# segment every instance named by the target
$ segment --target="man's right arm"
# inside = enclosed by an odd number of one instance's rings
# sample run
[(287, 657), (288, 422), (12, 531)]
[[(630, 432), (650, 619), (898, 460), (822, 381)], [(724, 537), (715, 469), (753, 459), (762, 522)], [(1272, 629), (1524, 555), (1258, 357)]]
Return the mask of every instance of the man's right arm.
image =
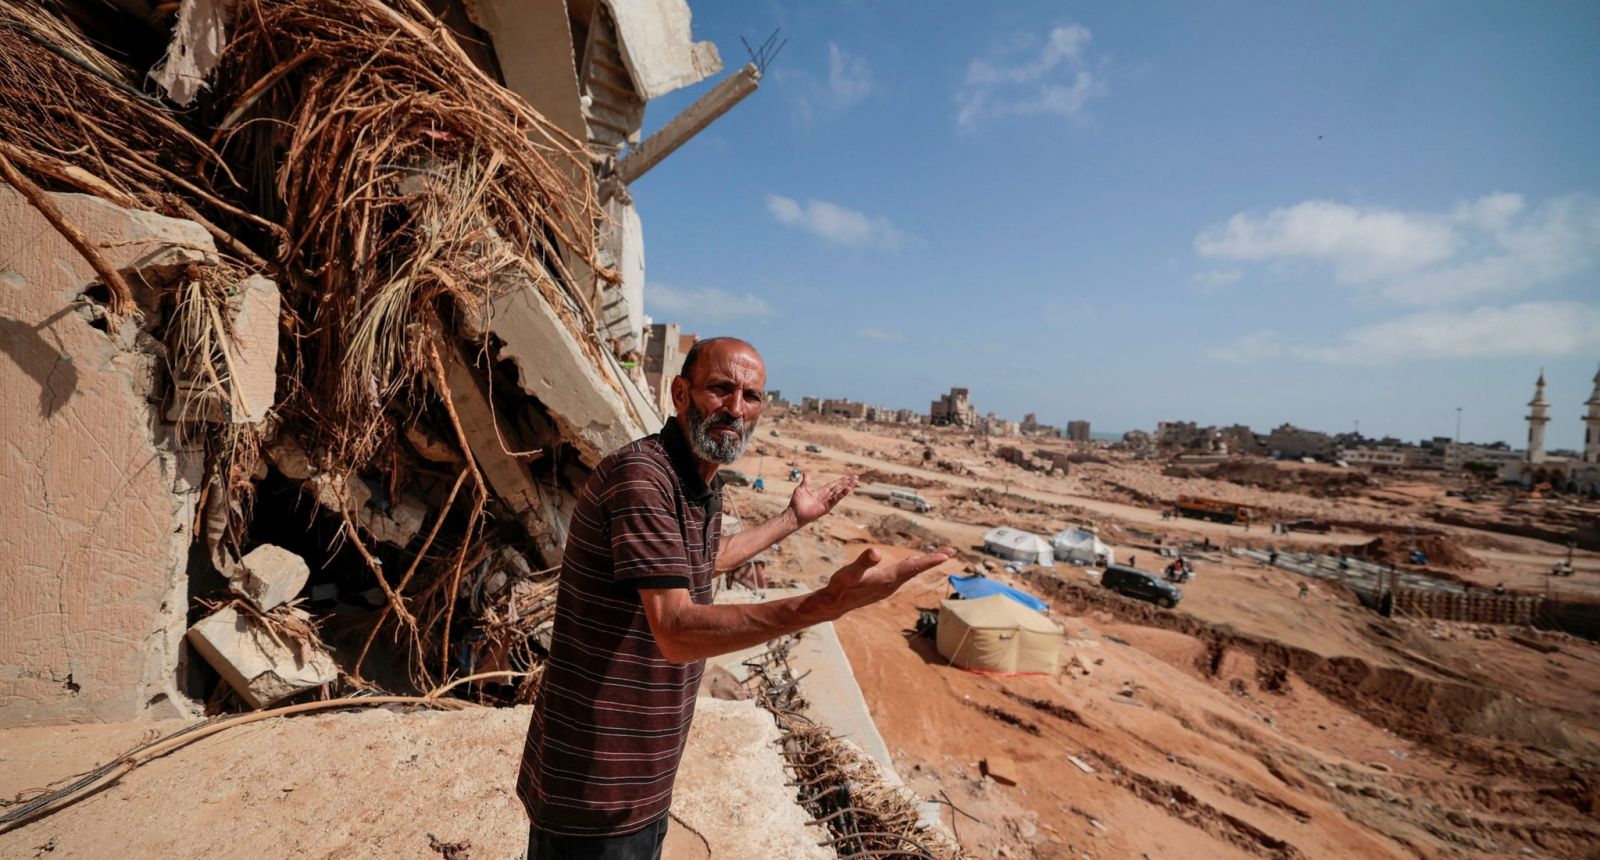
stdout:
[(954, 549), (944, 548), (934, 552), (909, 558), (895, 564), (881, 565), (878, 550), (865, 550), (856, 560), (835, 572), (823, 588), (804, 595), (756, 604), (736, 605), (704, 605), (693, 603), (686, 588), (639, 588), (640, 599), (662, 655), (673, 663), (685, 663), (751, 647), (825, 621), (832, 621), (853, 610), (885, 598), (907, 582), (953, 557)]

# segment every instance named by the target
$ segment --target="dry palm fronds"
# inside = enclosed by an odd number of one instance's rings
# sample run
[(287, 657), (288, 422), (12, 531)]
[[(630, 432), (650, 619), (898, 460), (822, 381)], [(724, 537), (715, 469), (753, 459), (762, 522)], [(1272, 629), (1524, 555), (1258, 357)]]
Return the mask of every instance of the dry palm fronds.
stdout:
[(213, 222), (231, 220), (269, 236), (278, 232), (276, 226), (232, 203), (211, 184), (214, 176), (231, 186), (233, 178), (219, 156), (206, 143), (186, 129), (160, 101), (133, 87), (134, 74), (105, 56), (74, 29), (33, 0), (0, 0), (0, 154), (35, 181), (49, 188), (66, 188), (98, 196), (122, 206), (140, 208), (196, 221), (206, 227), (223, 249), (261, 269), (266, 265), (246, 245)]
[[(457, 613), (489, 551), (484, 510), (490, 494), (450, 400), (438, 351), (454, 348), (452, 318), (483, 314), (493, 293), (514, 283), (540, 291), (566, 314), (579, 341), (599, 349), (584, 279), (615, 277), (597, 264), (593, 237), (600, 214), (586, 148), (477, 68), (443, 25), (416, 0), (235, 0), (232, 35), (217, 72), (214, 144), (235, 163), (253, 165), (254, 193), (286, 228), (280, 283), (291, 323), (285, 364), (290, 379), (278, 406), (332, 472), (394, 472), (382, 462), (404, 422), (436, 402), (447, 415), (466, 462), (448, 499), (404, 576), (390, 584), (355, 526), (343, 530), (383, 587), (387, 603), (362, 652), (384, 631), (408, 642), (408, 663), (418, 688), (460, 673), (463, 635), (496, 645), (517, 669), (534, 666), (536, 656), (508, 643), (527, 626), (500, 621), (466, 634)], [(443, 521), (470, 480), (471, 501), (442, 542), (451, 548), (431, 551)]]
[(958, 860), (966, 856), (952, 839), (937, 829), (920, 830), (920, 815), (907, 789), (886, 784), (877, 763), (854, 745), (833, 736), (828, 726), (813, 721), (806, 713), (808, 708), (787, 658), (796, 639), (790, 636), (773, 642), (768, 651), (744, 663), (752, 672), (747, 684), (755, 687), (756, 700), (772, 714), (783, 735), (783, 751), (797, 787), (797, 800), (813, 817), (811, 824), (826, 829), (828, 835), (818, 844), (832, 848), (841, 857), (907, 857), (931, 860)]
[[(536, 282), (581, 294), (568, 260), (594, 264), (594, 227), (599, 214), (583, 144), (569, 137), (473, 65), (449, 33), (421, 4), (410, 0), (242, 0), (234, 6), (234, 35), (224, 55), (216, 91), (232, 98), (213, 139), (231, 153), (244, 149), (243, 161), (272, 164), (271, 184), (289, 234), (284, 266), (304, 330), (301, 414), (337, 462), (364, 465), (393, 428), (379, 417), (427, 371), (426, 348), (446, 335), (434, 321), (440, 299), (451, 296), (472, 308), (484, 303), (496, 274), (511, 268), (534, 274)], [(273, 133), (241, 133), (259, 121)]]

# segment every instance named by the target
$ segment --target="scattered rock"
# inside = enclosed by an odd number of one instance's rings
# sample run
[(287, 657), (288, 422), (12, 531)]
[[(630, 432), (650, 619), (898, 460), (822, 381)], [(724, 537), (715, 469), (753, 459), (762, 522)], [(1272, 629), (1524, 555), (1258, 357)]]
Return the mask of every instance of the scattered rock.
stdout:
[(1013, 786), (1017, 784), (1017, 769), (1014, 761), (1005, 756), (991, 755), (982, 760), (981, 765), (984, 775), (997, 782), (1004, 785)]
[(236, 572), (230, 581), (230, 588), (254, 602), (263, 611), (269, 611), (293, 599), (304, 587), (310, 573), (307, 563), (294, 553), (272, 544), (264, 544), (255, 548), (241, 559)]

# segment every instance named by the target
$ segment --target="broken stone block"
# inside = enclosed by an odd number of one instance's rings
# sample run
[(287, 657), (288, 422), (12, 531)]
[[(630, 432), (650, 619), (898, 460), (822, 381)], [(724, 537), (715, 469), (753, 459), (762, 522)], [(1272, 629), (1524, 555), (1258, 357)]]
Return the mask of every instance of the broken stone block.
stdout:
[(1013, 786), (1017, 784), (1017, 769), (1015, 764), (1010, 758), (991, 754), (982, 761), (982, 769), (984, 774), (996, 782), (1004, 785)]
[(327, 473), (319, 473), (308, 479), (306, 486), (310, 488), (319, 504), (335, 512), (344, 511), (353, 513), (362, 510), (371, 499), (371, 491), (361, 479), (355, 476), (338, 477)]
[(289, 601), (299, 594), (309, 577), (309, 567), (303, 559), (294, 553), (272, 544), (263, 544), (247, 554), (240, 560), (236, 574), (230, 579), (230, 588), (249, 598), (263, 611), (268, 611)]
[(309, 456), (297, 438), (288, 433), (280, 433), (265, 449), (267, 458), (284, 476), (293, 480), (308, 480), (315, 470)]
[(427, 513), (427, 506), (413, 497), (404, 497), (385, 514), (373, 508), (365, 509), (362, 521), (369, 533), (379, 541), (403, 547), (422, 529)]
[(339, 676), (338, 668), (326, 652), (307, 643), (281, 643), (272, 636), (263, 622), (251, 615), (228, 607), (196, 623), (187, 633), (189, 643), (223, 678), (250, 707), (259, 709), (307, 689), (333, 681)]
[(216, 423), (253, 424), (263, 421), (275, 401), (280, 301), (280, 294), (274, 282), (258, 275), (249, 275), (239, 286), (238, 292), (229, 298), (227, 305), (232, 336), (227, 341), (226, 367), (232, 382), (221, 391), (207, 379), (200, 377), (175, 379), (175, 392), (167, 414), (168, 421), (200, 420)]

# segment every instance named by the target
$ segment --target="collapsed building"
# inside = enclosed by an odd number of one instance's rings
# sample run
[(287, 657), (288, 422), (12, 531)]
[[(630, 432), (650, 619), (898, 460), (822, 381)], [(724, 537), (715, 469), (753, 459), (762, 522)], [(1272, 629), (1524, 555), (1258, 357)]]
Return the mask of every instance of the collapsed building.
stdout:
[(0, 725), (173, 717), (261, 707), (293, 697), (420, 689), (479, 675), (458, 692), (496, 703), (530, 700), (575, 491), (604, 453), (659, 426), (666, 408), (658, 381), (647, 378), (642, 226), (627, 187), (758, 86), (760, 52), (650, 137), (640, 137), (647, 102), (721, 72), (715, 46), (693, 40), (685, 0), (251, 0), (247, 16), (219, 0), (180, 3), (0, 0), (0, 69), (29, 88), (0, 88), (0, 311), (9, 361), (0, 372), (0, 398), (12, 420), (3, 550), (8, 575), (0, 585)]

